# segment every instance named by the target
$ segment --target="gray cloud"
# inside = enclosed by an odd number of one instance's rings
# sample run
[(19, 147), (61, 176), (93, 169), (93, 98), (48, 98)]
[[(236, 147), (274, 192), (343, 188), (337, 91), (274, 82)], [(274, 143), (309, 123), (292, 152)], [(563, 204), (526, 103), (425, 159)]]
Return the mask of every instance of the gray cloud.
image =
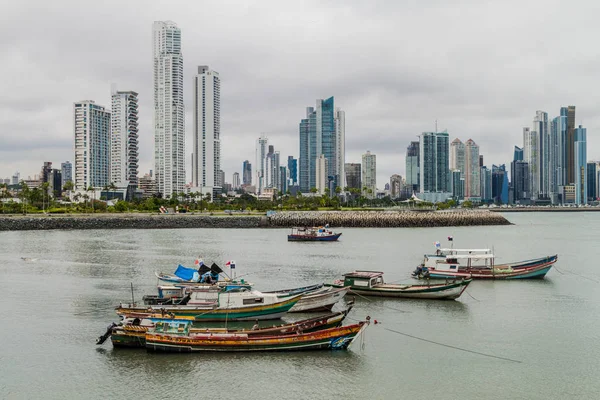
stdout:
[(245, 158), (254, 163), (254, 140), (265, 132), (283, 156), (298, 155), (298, 125), (306, 107), (314, 105), (315, 99), (335, 96), (337, 105), (346, 111), (347, 162), (357, 162), (367, 149), (378, 155), (378, 181), (381, 188), (393, 173), (404, 174), (405, 147), (421, 132), (433, 130), (435, 125), (464, 141), (472, 137), (480, 146), (487, 164), (510, 162), (513, 146), (522, 144), (522, 126), (529, 126), (538, 108), (556, 116), (561, 105), (576, 104), (578, 121), (588, 128), (588, 158), (600, 158), (596, 136), (600, 123), (595, 108), (600, 96), (593, 88), (600, 62), (594, 39), (599, 34), (595, 18), (600, 7), (594, 2), (574, 1), (567, 7), (559, 1), (370, 1), (239, 2), (225, 1), (208, 3), (111, 0), (98, 5), (72, 1), (45, 2), (39, 1), (4, 2), (0, 7), (4, 22), (0, 27), (0, 50), (4, 57), (0, 69), (0, 178), (19, 170), (24, 175), (36, 174), (45, 160), (57, 163), (72, 158), (72, 103), (87, 98), (109, 107), (111, 84), (140, 93), (140, 143), (141, 173), (153, 167), (151, 26), (154, 20), (172, 19), (182, 28), (186, 87), (187, 141), (191, 150), (191, 81), (196, 66), (207, 64), (219, 72), (222, 79), (222, 131), (223, 165), (228, 181)]

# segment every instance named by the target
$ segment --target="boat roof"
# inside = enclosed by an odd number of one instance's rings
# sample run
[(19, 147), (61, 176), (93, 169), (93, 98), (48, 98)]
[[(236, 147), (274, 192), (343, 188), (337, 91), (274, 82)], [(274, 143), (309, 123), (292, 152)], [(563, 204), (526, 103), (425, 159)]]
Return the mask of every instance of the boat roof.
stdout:
[(443, 248), (439, 251), (446, 252), (491, 252), (491, 250), (489, 249), (465, 249), (447, 248)]
[(456, 254), (454, 255), (448, 255), (447, 254), (446, 259), (492, 259), (496, 257), (492, 254)]
[(355, 278), (369, 279), (382, 276), (384, 272), (376, 271), (352, 271), (354, 272), (347, 273), (342, 276), (346, 277)]

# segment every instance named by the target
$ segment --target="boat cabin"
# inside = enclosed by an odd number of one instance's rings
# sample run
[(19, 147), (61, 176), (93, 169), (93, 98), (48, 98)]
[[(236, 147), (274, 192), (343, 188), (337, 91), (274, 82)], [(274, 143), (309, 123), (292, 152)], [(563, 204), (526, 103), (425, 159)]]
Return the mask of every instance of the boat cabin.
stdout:
[(154, 329), (155, 333), (169, 334), (188, 335), (189, 331), (193, 324), (192, 321), (173, 320), (171, 321), (160, 321), (156, 322)]
[(384, 284), (383, 276), (383, 272), (375, 271), (355, 271), (350, 273), (344, 274), (344, 286), (348, 286), (360, 288), (360, 287), (369, 288), (379, 285)]
[(429, 268), (430, 270), (457, 271), (460, 269), (471, 268), (493, 268), (494, 264), (494, 254), (489, 254), (482, 253), (478, 254), (455, 254), (442, 256), (440, 255), (425, 255), (423, 263), (425, 267)]

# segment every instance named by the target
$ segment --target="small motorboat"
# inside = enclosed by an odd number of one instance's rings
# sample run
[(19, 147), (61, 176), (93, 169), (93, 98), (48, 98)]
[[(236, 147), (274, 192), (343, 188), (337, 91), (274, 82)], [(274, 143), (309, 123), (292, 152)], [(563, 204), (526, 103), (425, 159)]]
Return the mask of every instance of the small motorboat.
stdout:
[(337, 241), (342, 234), (343, 233), (336, 233), (330, 230), (328, 224), (324, 227), (294, 227), (291, 232), (288, 236), (288, 241)]
[(457, 279), (443, 283), (436, 284), (432, 284), (428, 282), (423, 284), (394, 284), (384, 283), (383, 276), (383, 272), (375, 271), (355, 271), (343, 275), (345, 279), (336, 281), (328, 286), (336, 288), (349, 287), (351, 293), (367, 296), (376, 296), (406, 298), (423, 299), (438, 299), (442, 300), (458, 298), (472, 281), (472, 279)]

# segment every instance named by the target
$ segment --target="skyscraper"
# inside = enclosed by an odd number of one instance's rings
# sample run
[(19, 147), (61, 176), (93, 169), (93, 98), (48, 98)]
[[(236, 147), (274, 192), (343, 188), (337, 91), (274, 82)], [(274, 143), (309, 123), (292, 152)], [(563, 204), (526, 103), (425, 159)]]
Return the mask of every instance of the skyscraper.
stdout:
[(310, 107), (306, 108), (306, 118), (302, 119), (299, 124), (300, 162), (299, 179), (301, 192), (309, 192), (316, 184), (316, 160), (322, 153), (328, 161), (328, 176), (332, 177), (335, 187), (343, 185), (343, 177), (339, 177), (343, 173), (345, 154), (345, 115), (342, 110), (334, 107), (334, 96), (325, 100), (319, 99), (316, 103), (316, 108)]
[(392, 199), (396, 199), (399, 198), (402, 190), (402, 178), (399, 174), (395, 174), (390, 177), (390, 195)]
[(246, 159), (243, 163), (243, 168), (242, 175), (243, 173), (242, 181), (243, 185), (251, 185), (252, 183), (252, 167), (251, 163), (247, 160)]
[(520, 160), (514, 160), (511, 164), (511, 175), (513, 192), (512, 204), (518, 204), (528, 202), (530, 198), (530, 195), (528, 191), (530, 186), (529, 181), (530, 174), (529, 173), (529, 166), (527, 162)]
[(185, 114), (183, 98), (183, 59), (181, 49), (181, 31), (173, 21), (155, 21), (153, 27), (153, 53), (154, 67), (153, 71), (154, 91), (154, 128), (155, 150), (155, 177), (159, 193), (165, 196), (182, 192), (185, 185)]
[(514, 146), (514, 161), (523, 161), (524, 153), (523, 154), (523, 149), (516, 146)]
[(492, 197), (495, 203), (508, 204), (508, 194), (509, 190), (508, 175), (504, 164), (499, 166), (492, 165)]
[(336, 187), (341, 187), (342, 189), (346, 186), (345, 179), (345, 112), (338, 107), (335, 112), (334, 119), (336, 135), (336, 154), (335, 152), (336, 166), (335, 171)]
[(268, 138), (263, 135), (258, 138), (256, 143), (255, 160), (255, 179), (254, 183), (256, 187), (257, 194), (262, 194), (262, 190), (266, 187), (265, 183), (266, 171), (266, 160), (268, 145)]
[(72, 165), (69, 161), (65, 161), (67, 162), (61, 163), (61, 176), (62, 181), (61, 183), (63, 187), (66, 182), (71, 181), (71, 183), (73, 179), (72, 176)]
[(292, 185), (297, 185), (298, 181), (297, 174), (297, 168), (298, 160), (294, 158), (292, 157), (294, 156), (288, 156), (288, 160), (287, 165), (289, 175), (289, 179)]
[(423, 132), (419, 137), (419, 148), (420, 166), (419, 170), (420, 178), (420, 193), (451, 193), (451, 182), (449, 166), (449, 136), (447, 132)]
[(538, 173), (537, 177), (538, 181), (538, 199), (547, 199), (549, 196), (549, 184), (550, 152), (550, 148), (548, 128), (548, 116), (546, 112), (537, 110), (533, 123), (533, 130), (538, 134), (537, 143), (538, 165)]
[(198, 74), (194, 76), (194, 102), (193, 125), (193, 146), (192, 185), (201, 188), (215, 196), (221, 191), (221, 185), (218, 181), (218, 173), (221, 169), (220, 156), (220, 80), (219, 73), (210, 69), (206, 66), (198, 66)]
[(110, 158), (110, 134), (111, 114), (93, 101), (89, 100), (74, 103), (74, 118), (75, 156), (74, 160), (75, 168), (75, 179), (74, 183), (76, 189), (84, 190), (89, 187), (101, 188), (109, 184)]
[(549, 143), (550, 147), (549, 154), (549, 196), (553, 204), (559, 204), (559, 196), (562, 191), (561, 189), (564, 185), (564, 181), (566, 174), (565, 166), (566, 154), (565, 146), (566, 142), (567, 120), (567, 108), (561, 109), (561, 116), (553, 118), (550, 122), (550, 135)]
[(567, 119), (567, 124), (565, 146), (565, 165), (566, 174), (564, 182), (564, 185), (574, 184), (576, 175), (575, 168), (576, 170), (575, 163), (575, 113), (576, 109), (575, 106), (561, 107), (561, 116), (566, 113)]
[(362, 192), (361, 177), (361, 163), (346, 163), (345, 167), (346, 181), (346, 186), (349, 189), (356, 189)]
[(527, 192), (532, 200), (537, 200), (539, 191), (539, 157), (538, 152), (539, 148), (538, 141), (539, 137), (536, 131), (532, 131), (526, 127), (523, 130), (523, 143), (524, 141), (523, 155), (524, 161), (528, 163), (529, 176), (528, 181), (529, 187)]
[(370, 153), (372, 152), (368, 151), (362, 155), (362, 182), (363, 188), (366, 188), (366, 193), (363, 193), (364, 196), (370, 198), (375, 198), (377, 188), (376, 183), (376, 155)]
[(126, 188), (130, 199), (138, 184), (138, 165), (139, 161), (138, 130), (138, 93), (131, 91), (116, 91), (112, 93), (111, 134), (110, 183), (114, 183), (118, 188)]
[(407, 148), (406, 158), (405, 162), (406, 166), (406, 185), (411, 193), (419, 191), (419, 170), (420, 166), (419, 143), (418, 141), (412, 141)]
[(487, 202), (491, 201), (493, 197), (492, 196), (492, 192), (493, 190), (492, 185), (493, 181), (492, 176), (492, 171), (485, 166), (480, 167), (480, 196), (482, 201)]
[(240, 176), (238, 172), (234, 172), (236, 173), (233, 173), (232, 182), (232, 188), (235, 190), (239, 189), (240, 185)]
[(454, 200), (459, 201), (464, 200), (464, 177), (462, 177), (463, 173), (459, 170), (451, 170), (452, 192), (452, 196)]
[(588, 201), (595, 201), (597, 197), (598, 189), (598, 163), (594, 162), (588, 162), (586, 171), (587, 175), (587, 195)]
[(317, 160), (316, 165), (316, 184), (315, 188), (317, 189), (317, 193), (321, 194), (321, 195), (325, 193), (325, 189), (329, 187), (328, 182), (328, 174), (327, 176), (328, 168), (328, 160), (322, 153)]
[(575, 187), (575, 203), (580, 205), (583, 204), (587, 204), (587, 148), (586, 129), (579, 125), (579, 127), (574, 129), (574, 136), (575, 140), (574, 145), (574, 155)]
[(479, 166), (480, 162), (479, 146), (470, 138), (465, 145), (465, 169), (464, 176), (465, 182), (464, 197), (467, 199), (478, 199), (483, 197), (481, 191), (481, 179), (480, 175), (482, 167)]
[(458, 170), (464, 175), (465, 171), (465, 145), (457, 138), (451, 142), (450, 147), (450, 158), (449, 167), (451, 171)]

